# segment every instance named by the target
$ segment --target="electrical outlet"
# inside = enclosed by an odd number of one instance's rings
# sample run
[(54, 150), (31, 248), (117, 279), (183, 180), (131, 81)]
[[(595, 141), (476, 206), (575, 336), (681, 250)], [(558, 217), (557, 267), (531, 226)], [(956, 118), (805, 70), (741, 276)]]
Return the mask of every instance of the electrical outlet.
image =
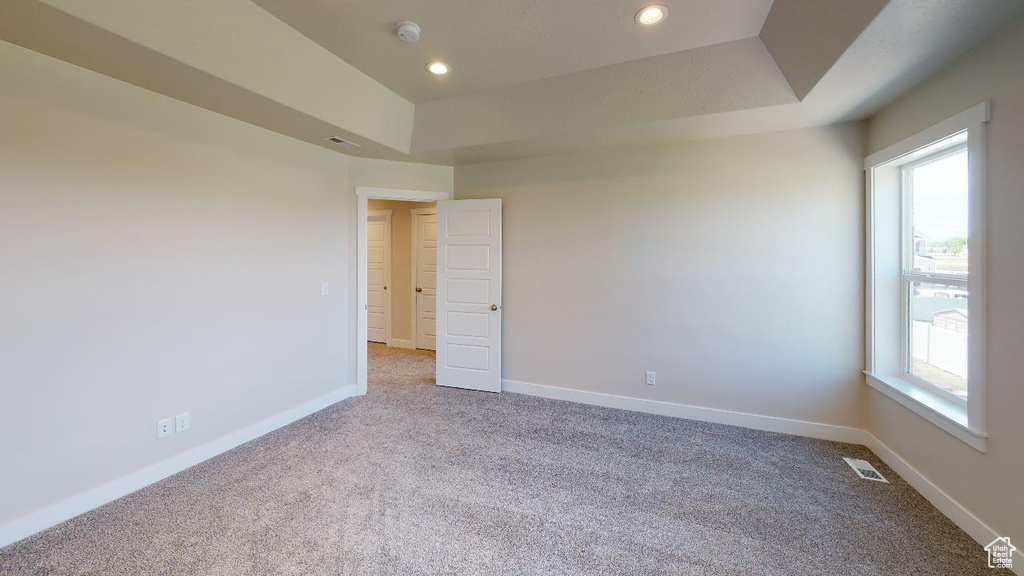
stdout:
[(166, 438), (174, 433), (174, 426), (173, 419), (168, 418), (163, 420), (162, 420), (157, 423), (157, 438), (160, 439)]
[(329, 283), (327, 282), (322, 282), (321, 285), (321, 296), (327, 296), (329, 293)]
[(190, 415), (188, 412), (177, 415), (175, 419), (175, 432), (180, 433), (185, 431), (189, 429), (190, 425)]
[(652, 386), (656, 384), (656, 373), (653, 371), (646, 371), (646, 384)]

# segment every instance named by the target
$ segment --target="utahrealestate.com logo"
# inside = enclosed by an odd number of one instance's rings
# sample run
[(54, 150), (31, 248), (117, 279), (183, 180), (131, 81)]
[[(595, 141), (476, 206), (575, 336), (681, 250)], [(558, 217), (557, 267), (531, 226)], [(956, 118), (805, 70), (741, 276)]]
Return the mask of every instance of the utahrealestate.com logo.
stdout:
[(1009, 537), (1002, 537), (995, 540), (984, 548), (988, 553), (988, 564), (989, 568), (1001, 568), (1012, 569), (1013, 553), (1017, 548), (1011, 544)]

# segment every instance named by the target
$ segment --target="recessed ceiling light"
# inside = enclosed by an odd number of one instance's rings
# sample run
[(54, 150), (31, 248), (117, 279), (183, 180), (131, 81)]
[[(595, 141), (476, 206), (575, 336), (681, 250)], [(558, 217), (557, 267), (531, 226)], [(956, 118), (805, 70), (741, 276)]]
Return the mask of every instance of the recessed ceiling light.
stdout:
[(427, 64), (427, 69), (431, 74), (438, 75), (444, 75), (449, 73), (450, 67), (446, 63), (439, 61), (435, 61)]
[(662, 5), (650, 5), (643, 8), (635, 14), (635, 19), (636, 23), (641, 25), (648, 26), (656, 24), (664, 20), (667, 16), (667, 8)]

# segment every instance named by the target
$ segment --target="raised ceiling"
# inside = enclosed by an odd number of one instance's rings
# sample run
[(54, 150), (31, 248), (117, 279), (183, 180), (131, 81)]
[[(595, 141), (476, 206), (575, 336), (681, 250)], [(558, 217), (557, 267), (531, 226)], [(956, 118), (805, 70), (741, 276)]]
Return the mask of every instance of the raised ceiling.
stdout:
[[(669, 18), (651, 29), (635, 25), (632, 15), (647, 2), (631, 0), (239, 0), (5, 0), (0, 3), (0, 38), (121, 80), (348, 155), (445, 164), (463, 164), (600, 147), (649, 145), (820, 125), (866, 118), (914, 85), (1024, 17), (1024, 0), (666, 0)], [(420, 44), (404, 44), (395, 35), (395, 24), (402, 19), (415, 19), (424, 29)], [(435, 58), (452, 64), (452, 73), (443, 80), (426, 75), (423, 65)], [(337, 135), (363, 145), (357, 150), (339, 149), (324, 139)]]
[[(378, 1), (325, 0), (254, 0), (257, 4), (303, 34), (405, 98), (415, 103), (491, 90), (625, 62), (758, 36), (773, 0), (658, 0), (668, 8), (669, 17), (659, 25), (641, 29), (634, 22), (634, 14), (646, 3), (618, 0), (402, 0)], [(414, 20), (423, 30), (419, 43), (406, 45), (395, 34), (398, 21)], [(424, 74), (425, 63), (440, 59), (451, 65), (453, 72), (442, 79)]]

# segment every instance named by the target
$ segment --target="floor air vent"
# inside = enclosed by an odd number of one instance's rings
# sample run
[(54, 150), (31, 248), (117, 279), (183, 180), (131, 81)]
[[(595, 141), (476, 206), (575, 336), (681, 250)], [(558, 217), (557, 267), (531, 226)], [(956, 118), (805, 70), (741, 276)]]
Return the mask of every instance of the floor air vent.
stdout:
[(844, 458), (851, 468), (853, 468), (860, 478), (870, 480), (888, 483), (888, 481), (867, 461), (849, 458)]

